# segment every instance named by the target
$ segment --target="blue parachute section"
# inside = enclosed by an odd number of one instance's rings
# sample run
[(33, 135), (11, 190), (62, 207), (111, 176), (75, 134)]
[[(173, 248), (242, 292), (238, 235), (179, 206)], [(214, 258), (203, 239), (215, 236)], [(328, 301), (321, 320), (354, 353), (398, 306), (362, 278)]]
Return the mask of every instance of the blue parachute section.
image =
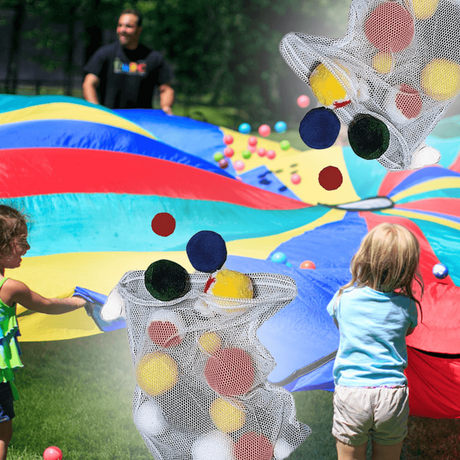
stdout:
[[(159, 136), (160, 140), (166, 144), (182, 151), (206, 160), (214, 163), (213, 156), (218, 151), (223, 152), (226, 146), (223, 141), (223, 135), (222, 131), (218, 126), (184, 117), (180, 117), (167, 115), (161, 110), (149, 110), (137, 109), (135, 110), (115, 110), (114, 112), (135, 123), (153, 134)], [(230, 161), (228, 170), (232, 175), (235, 171)]]

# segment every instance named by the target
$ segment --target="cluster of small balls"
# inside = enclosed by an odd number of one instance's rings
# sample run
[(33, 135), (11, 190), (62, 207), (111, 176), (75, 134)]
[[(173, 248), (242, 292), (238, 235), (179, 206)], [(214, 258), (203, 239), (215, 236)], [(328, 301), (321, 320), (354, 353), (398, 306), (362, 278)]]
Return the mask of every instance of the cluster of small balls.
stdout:
[[(263, 147), (257, 147), (258, 141), (257, 136), (249, 136), (246, 148), (241, 153), (243, 160), (234, 160), (232, 164), (235, 170), (239, 172), (243, 171), (246, 167), (244, 160), (248, 160), (252, 158), (252, 155), (256, 153), (260, 158), (265, 157), (271, 160), (276, 159), (276, 151), (272, 149), (267, 150)], [(235, 140), (231, 134), (226, 134), (223, 138), (224, 143), (226, 146), (223, 152), (217, 151), (213, 156), (214, 161), (216, 161), (222, 169), (226, 169), (229, 165), (229, 159), (234, 157), (235, 151), (231, 146)], [(264, 124), (259, 127), (259, 134), (264, 137), (268, 136), (270, 134), (271, 130), (270, 126)], [(286, 122), (280, 121), (275, 124), (275, 131), (282, 133), (287, 130)], [(249, 134), (252, 129), (248, 123), (242, 123), (239, 128), (240, 133)], [(291, 146), (289, 141), (285, 140), (280, 142), (280, 148), (284, 151), (288, 150)]]
[[(263, 124), (259, 126), (258, 131), (259, 135), (263, 137), (268, 137), (271, 133), (271, 126), (267, 124)], [(274, 124), (274, 128), (275, 132), (279, 133), (283, 133), (287, 131), (287, 123), (283, 121), (279, 121)], [(238, 128), (238, 131), (243, 134), (250, 134), (252, 131), (252, 126), (248, 123), (241, 123)]]
[[(335, 132), (337, 136), (340, 129), (340, 123), (334, 113), (333, 116), (336, 123), (332, 130), (328, 123), (327, 119), (332, 110), (322, 108), (314, 109), (307, 113), (301, 123), (299, 130), (301, 136), (307, 144), (311, 141), (305, 140), (311, 138), (318, 139), (321, 144), (316, 144), (315, 148), (323, 148), (327, 147), (327, 140), (328, 136)], [(242, 160), (233, 161), (233, 167), (239, 172), (243, 171), (246, 167), (244, 160), (249, 160), (255, 152), (261, 157), (265, 157), (272, 160), (276, 157), (276, 150), (267, 150), (262, 147), (257, 148), (258, 140), (256, 136), (250, 136), (247, 142), (247, 146), (242, 152)], [(332, 166), (324, 168), (320, 173), (318, 177), (320, 185), (327, 190), (334, 190), (340, 187), (343, 181), (342, 175), (339, 169)], [(227, 147), (224, 149), (224, 153), (216, 152), (213, 159), (223, 168), (228, 168), (228, 159), (235, 155), (235, 151), (230, 146), (234, 141), (233, 135), (225, 134), (223, 140)], [(319, 123), (312, 121), (320, 130), (324, 128), (324, 132), (316, 133), (311, 128), (309, 119), (316, 117), (319, 119), (326, 118), (324, 122)], [(299, 185), (303, 178), (296, 172), (289, 177), (293, 185)], [(287, 128), (286, 122), (279, 122), (274, 125), (277, 132), (284, 132)], [(280, 148), (284, 151), (288, 150), (291, 146), (289, 141), (285, 140), (280, 142)], [(308, 101), (309, 104), (308, 96), (304, 96)]]

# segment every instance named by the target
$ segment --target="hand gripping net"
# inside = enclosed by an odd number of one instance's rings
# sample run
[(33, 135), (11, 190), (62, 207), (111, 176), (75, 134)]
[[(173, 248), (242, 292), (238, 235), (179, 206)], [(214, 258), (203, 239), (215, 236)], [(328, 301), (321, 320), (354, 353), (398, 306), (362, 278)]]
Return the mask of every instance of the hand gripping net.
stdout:
[(288, 33), (281, 41), (280, 50), (284, 59), (299, 77), (308, 84), (312, 72), (321, 63), (333, 74), (346, 91), (351, 103), (334, 109), (341, 122), (348, 125), (359, 116), (371, 115), (387, 125), (391, 137), (387, 151), (377, 160), (388, 170), (413, 169), (439, 161), (439, 152), (425, 146), (424, 140), (434, 128), (449, 105), (460, 91), (460, 0), (353, 0), (350, 8), (347, 35), (341, 39), (334, 39), (297, 33)]
[(145, 288), (144, 271), (133, 271), (125, 274), (108, 298), (117, 298), (125, 312), (128, 336), (137, 382), (134, 395), (133, 408), (134, 421), (148, 448), (157, 460), (279, 460), (287, 457), (310, 435), (310, 429), (296, 420), (293, 396), (283, 388), (268, 383), (267, 377), (275, 365), (273, 358), (258, 340), (256, 333), (259, 326), (296, 297), (297, 293), (295, 282), (287, 276), (274, 274), (249, 274), (254, 286), (254, 299), (227, 299), (203, 293), (209, 275), (198, 271), (190, 276), (190, 289), (182, 298), (167, 302), (155, 300)]

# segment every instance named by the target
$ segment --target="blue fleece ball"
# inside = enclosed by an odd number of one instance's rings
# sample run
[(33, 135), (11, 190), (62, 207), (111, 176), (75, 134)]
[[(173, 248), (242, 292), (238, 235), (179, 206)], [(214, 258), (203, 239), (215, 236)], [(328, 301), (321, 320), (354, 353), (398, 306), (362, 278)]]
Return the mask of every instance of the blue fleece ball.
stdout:
[(225, 263), (227, 256), (226, 244), (222, 237), (218, 233), (211, 231), (201, 231), (192, 236), (192, 237), (187, 244), (186, 251), (191, 264), (198, 271), (210, 273), (220, 269)]
[(336, 114), (331, 110), (324, 107), (320, 107), (311, 110), (306, 113), (299, 126), (299, 134), (303, 141), (308, 147), (316, 149), (325, 149), (331, 147), (338, 137), (340, 129), (340, 122)]

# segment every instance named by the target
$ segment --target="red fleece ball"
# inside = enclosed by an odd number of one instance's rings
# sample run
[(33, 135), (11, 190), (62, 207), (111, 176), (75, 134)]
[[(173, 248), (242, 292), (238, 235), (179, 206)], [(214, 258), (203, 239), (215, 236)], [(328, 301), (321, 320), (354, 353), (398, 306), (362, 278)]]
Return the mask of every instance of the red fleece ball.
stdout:
[(273, 456), (273, 447), (269, 440), (264, 435), (260, 434), (259, 435), (253, 432), (248, 432), (242, 436), (234, 445), (234, 453), (237, 460), (271, 460)]
[(156, 344), (165, 348), (176, 346), (180, 344), (182, 340), (180, 336), (177, 327), (172, 323), (168, 321), (152, 321), (148, 328), (148, 334), (151, 340)]
[(205, 366), (204, 373), (206, 379), (210, 387), (219, 394), (225, 396), (237, 396), (246, 393), (253, 385), (255, 373), (251, 358), (244, 350), (237, 348), (228, 348), (219, 350), (209, 358)]

